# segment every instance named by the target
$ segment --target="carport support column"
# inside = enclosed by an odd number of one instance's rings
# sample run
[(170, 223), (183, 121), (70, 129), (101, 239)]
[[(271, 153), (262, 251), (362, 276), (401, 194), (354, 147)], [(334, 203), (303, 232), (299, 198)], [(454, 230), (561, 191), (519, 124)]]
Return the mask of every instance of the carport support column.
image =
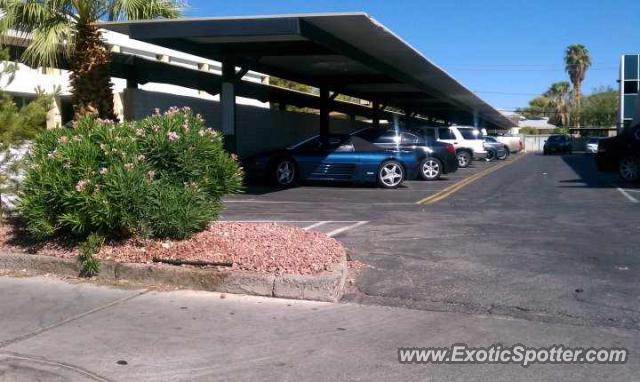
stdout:
[(235, 63), (231, 60), (225, 60), (222, 64), (222, 79), (220, 99), (221, 105), (221, 129), (225, 139), (225, 144), (228, 150), (237, 154), (236, 110), (236, 95), (235, 86), (237, 79), (236, 80)]
[(380, 126), (380, 103), (376, 101), (375, 100), (372, 104), (373, 110), (373, 117), (372, 122), (373, 128), (379, 128)]
[(479, 115), (477, 110), (474, 110), (473, 113), (473, 124), (476, 129), (479, 127)]
[(320, 136), (323, 141), (325, 141), (329, 134), (329, 125), (330, 121), (329, 116), (330, 111), (329, 104), (329, 89), (325, 86), (321, 86), (320, 89)]

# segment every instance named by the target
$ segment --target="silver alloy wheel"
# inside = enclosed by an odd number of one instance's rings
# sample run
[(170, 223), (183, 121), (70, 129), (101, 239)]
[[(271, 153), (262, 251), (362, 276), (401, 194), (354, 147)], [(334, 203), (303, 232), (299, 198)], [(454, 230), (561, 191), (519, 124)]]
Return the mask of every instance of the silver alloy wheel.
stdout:
[(634, 181), (640, 179), (640, 160), (630, 157), (622, 159), (619, 166), (619, 172), (621, 177), (626, 181)]
[(295, 166), (291, 161), (287, 160), (282, 160), (278, 165), (276, 169), (276, 180), (279, 184), (284, 186), (292, 184), (295, 178)]
[(432, 159), (426, 159), (423, 164), (422, 171), (424, 175), (427, 179), (432, 179), (437, 177), (440, 173), (440, 164)]
[(459, 167), (465, 168), (468, 164), (467, 155), (464, 154), (466, 153), (461, 153), (457, 155), (457, 156)]
[(403, 171), (399, 164), (394, 162), (390, 162), (384, 164), (380, 171), (380, 179), (382, 183), (386, 186), (391, 188), (397, 186), (402, 183), (403, 177)]

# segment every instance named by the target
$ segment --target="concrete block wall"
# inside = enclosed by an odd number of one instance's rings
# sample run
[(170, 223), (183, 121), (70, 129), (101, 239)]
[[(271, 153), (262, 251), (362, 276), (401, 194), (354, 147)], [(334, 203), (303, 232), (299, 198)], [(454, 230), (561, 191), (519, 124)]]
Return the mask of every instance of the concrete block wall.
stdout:
[[(312, 114), (282, 111), (245, 105), (237, 105), (237, 119), (236, 130), (238, 154), (243, 157), (249, 156), (264, 151), (285, 147), (317, 134), (319, 130), (319, 115)], [(126, 120), (140, 119), (152, 114), (156, 107), (163, 111), (172, 106), (188, 106), (197, 113), (201, 114), (209, 127), (220, 130), (221, 122), (221, 108), (219, 102), (203, 100), (197, 98), (150, 92), (138, 89), (125, 89), (123, 94), (124, 112)], [(358, 129), (370, 126), (366, 123), (355, 121), (339, 119), (331, 119), (330, 128), (331, 133), (348, 133)]]

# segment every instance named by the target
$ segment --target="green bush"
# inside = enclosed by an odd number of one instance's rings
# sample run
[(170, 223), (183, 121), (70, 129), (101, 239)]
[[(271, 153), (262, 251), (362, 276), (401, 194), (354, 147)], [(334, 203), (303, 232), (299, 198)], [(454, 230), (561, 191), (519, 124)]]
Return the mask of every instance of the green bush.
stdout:
[(25, 221), (27, 230), (37, 238), (69, 233), (83, 237), (96, 232), (108, 237), (137, 235), (158, 237), (185, 238), (203, 229), (216, 218), (220, 209), (220, 199), (224, 194), (238, 192), (242, 183), (241, 170), (235, 160), (223, 150), (222, 135), (215, 131), (204, 127), (202, 119), (187, 109), (172, 108), (162, 116), (158, 113), (141, 121), (117, 124), (91, 119), (80, 120), (73, 129), (55, 129), (47, 131), (36, 140), (31, 155), (28, 159), (27, 172), (19, 200), (19, 214)]
[(79, 250), (78, 261), (80, 265), (80, 275), (84, 277), (92, 277), (99, 274), (101, 267), (99, 262), (95, 255), (99, 252), (104, 243), (104, 238), (101, 236), (94, 233), (87, 237), (87, 239), (79, 245)]
[(11, 97), (5, 94), (0, 93), (0, 143), (7, 144), (18, 143), (25, 140), (30, 140), (36, 137), (46, 129), (46, 117), (52, 101), (52, 96), (40, 95), (23, 107), (18, 107)]

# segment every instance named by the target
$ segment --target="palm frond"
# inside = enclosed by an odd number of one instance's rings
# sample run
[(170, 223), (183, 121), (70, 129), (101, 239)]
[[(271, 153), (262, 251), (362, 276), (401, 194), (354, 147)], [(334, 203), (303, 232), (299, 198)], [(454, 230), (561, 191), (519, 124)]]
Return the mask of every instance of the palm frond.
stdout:
[(109, 9), (108, 16), (111, 21), (116, 21), (124, 19), (135, 20), (163, 18), (177, 18), (181, 13), (184, 8), (184, 4), (180, 1), (176, 0), (113, 0), (110, 6), (106, 7)]
[(75, 23), (63, 17), (55, 17), (49, 19), (41, 24), (37, 28), (32, 31), (32, 40), (22, 56), (24, 62), (37, 66), (56, 67), (59, 62), (59, 58), (61, 54), (65, 57), (69, 57), (75, 45), (76, 32)]
[(0, 0), (0, 7), (6, 13), (0, 23), (0, 31), (14, 30), (21, 37), (32, 40), (23, 55), (23, 61), (36, 66), (56, 66), (59, 54), (67, 55), (74, 43), (74, 24), (73, 20), (76, 16), (73, 10), (73, 0)]

